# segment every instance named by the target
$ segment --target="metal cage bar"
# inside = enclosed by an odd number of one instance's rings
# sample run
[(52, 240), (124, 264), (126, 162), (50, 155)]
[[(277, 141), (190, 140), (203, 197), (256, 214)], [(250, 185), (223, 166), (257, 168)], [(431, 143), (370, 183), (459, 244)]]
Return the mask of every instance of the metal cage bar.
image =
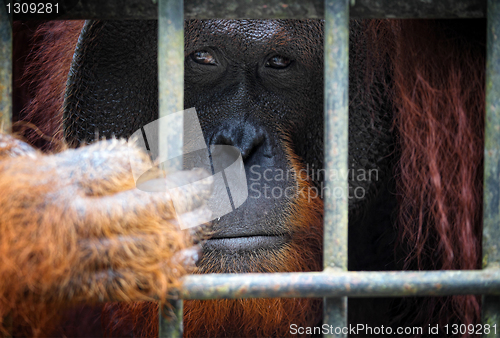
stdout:
[[(0, 9), (0, 133), (10, 133), (12, 125), (12, 48), (13, 44), (12, 37), (12, 24), (11, 17), (5, 8), (6, 0), (1, 2), (4, 7)], [(8, 332), (5, 338), (12, 337), (12, 331), (13, 319), (11, 314), (7, 314), (3, 319), (4, 326)]]
[[(159, 153), (161, 157), (165, 156), (166, 162), (162, 164), (163, 170), (174, 171), (182, 169), (183, 130), (183, 119), (182, 114), (176, 114), (174, 119), (166, 116), (180, 112), (184, 109), (184, 25), (183, 0), (159, 0), (158, 9), (158, 70), (159, 110)], [(182, 337), (183, 327), (183, 300), (175, 299), (168, 304), (159, 306), (159, 336), (173, 338)], [(168, 319), (164, 316), (162, 312), (168, 312)]]
[(159, 154), (169, 160), (165, 164), (167, 170), (182, 170), (183, 130), (183, 122), (182, 115), (176, 115), (176, 118), (165, 118), (174, 113), (181, 112), (184, 108), (184, 25), (182, 0), (159, 0), (159, 6), (158, 29), (158, 74), (159, 80), (158, 84), (159, 92), (159, 132), (163, 137), (159, 137)]
[[(485, 127), (484, 172), (483, 247), (483, 269), (500, 271), (500, 3), (496, 0), (488, 0), (487, 23), (487, 52), (486, 75), (486, 104)], [(500, 324), (500, 296), (484, 295), (483, 300), (483, 324)], [(488, 336), (495, 337), (500, 336), (491, 332)]]
[[(325, 122), (324, 139), (326, 179), (326, 185), (324, 203), (324, 226), (323, 255), (325, 270), (343, 271), (347, 270), (348, 195), (348, 180), (329, 180), (328, 177), (345, 177), (348, 169), (348, 62), (349, 40), (349, 9), (348, 0), (325, 0), (324, 44), (324, 116)], [(325, 298), (323, 303), (324, 323), (339, 327), (347, 327), (347, 300), (345, 296), (340, 298)], [(341, 175), (331, 175), (335, 172)]]
[[(277, 19), (281, 18), (312, 19), (323, 19), (325, 15), (323, 0), (251, 0), (228, 2), (224, 0), (185, 0), (184, 5), (185, 19), (212, 19), (216, 18), (235, 19)], [(350, 2), (350, 18), (477, 18), (484, 17), (486, 12), (486, 0), (376, 0), (358, 0)], [(57, 0), (60, 8), (58, 15), (52, 15), (46, 19), (107, 19), (124, 20), (128, 19), (141, 20), (157, 20), (157, 1), (145, 0), (110, 1), (94, 0), (77, 1), (71, 0)], [(27, 14), (15, 17), (24, 20), (37, 17)]]
[(392, 271), (388, 272), (370, 271), (338, 271), (287, 273), (259, 274), (223, 274), (191, 275), (184, 278), (183, 288), (181, 292), (183, 299), (199, 299), (204, 300), (213, 299), (256, 298), (329, 297), (341, 297), (345, 296), (358, 298), (369, 297), (441, 296), (460, 294), (493, 294), (500, 295), (500, 269), (487, 269), (483, 270), (413, 271)]
[(11, 21), (5, 6), (5, 1), (2, 1), (3, 8), (0, 9), (0, 132), (9, 133), (11, 129), (12, 113), (12, 28)]

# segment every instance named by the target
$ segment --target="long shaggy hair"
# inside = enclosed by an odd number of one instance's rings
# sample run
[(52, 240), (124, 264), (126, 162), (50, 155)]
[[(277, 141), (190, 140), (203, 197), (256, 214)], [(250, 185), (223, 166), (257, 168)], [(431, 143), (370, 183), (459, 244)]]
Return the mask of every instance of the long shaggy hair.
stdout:
[[(31, 144), (45, 151), (54, 150), (61, 150), (60, 145), (63, 138), (62, 126), (63, 108), (67, 77), (70, 70), (73, 55), (84, 21), (51, 21), (39, 25), (32, 33), (30, 26), (26, 29), (32, 37), (31, 48), (25, 62), (25, 68), (23, 76), (14, 80), (14, 95), (22, 96), (27, 103), (20, 113), (20, 120), (13, 125), (13, 131), (24, 138)], [(24, 24), (17, 21), (14, 26), (14, 50), (22, 50), (23, 46), (17, 46), (16, 34), (23, 34)]]
[[(404, 269), (425, 270), (475, 269), (481, 268), (481, 235), (485, 92), (485, 22), (481, 20), (469, 20), (465, 28), (463, 21), (453, 20), (434, 21), (428, 20), (384, 20), (371, 22), (371, 33), (377, 57), (390, 57), (392, 68), (393, 99), (395, 111), (394, 125), (398, 134), (399, 161), (396, 167), (396, 178), (399, 201), (398, 224), (401, 245), (406, 255)], [(403, 313), (412, 322), (422, 325), (437, 321), (442, 325), (454, 323), (477, 323), (480, 319), (480, 302), (477, 296), (452, 296), (448, 297), (429, 297), (408, 301), (415, 304), (404, 308), (419, 308), (415, 313)]]

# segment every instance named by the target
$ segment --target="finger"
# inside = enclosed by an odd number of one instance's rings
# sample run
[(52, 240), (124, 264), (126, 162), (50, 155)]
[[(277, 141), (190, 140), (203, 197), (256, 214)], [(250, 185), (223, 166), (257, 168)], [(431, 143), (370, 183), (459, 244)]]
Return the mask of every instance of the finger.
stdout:
[(197, 205), (199, 205), (207, 200), (206, 194), (197, 194), (200, 189), (206, 190), (206, 193), (211, 193), (213, 179), (209, 173), (202, 169), (193, 169), (195, 170), (173, 172), (164, 178), (157, 178), (146, 181), (138, 181), (137, 188), (144, 191), (153, 192), (168, 192), (172, 195), (172, 199), (177, 212), (179, 214), (195, 209)]
[(111, 238), (91, 239), (79, 240), (79, 264), (83, 270), (94, 271), (111, 268), (128, 267), (139, 261), (145, 264), (151, 264), (157, 262), (161, 256), (161, 251), (166, 249), (162, 239), (157, 235), (142, 235), (138, 236), (116, 236)]
[(175, 264), (177, 262), (183, 266), (187, 268), (186, 269), (190, 270), (194, 269), (201, 256), (202, 252), (202, 248), (200, 245), (196, 245), (189, 248), (182, 250), (175, 254), (172, 260)]
[(111, 238), (99, 239), (87, 239), (79, 241), (79, 265), (83, 271), (96, 271), (110, 268), (115, 269), (126, 268), (143, 270), (146, 267), (151, 267), (161, 262), (165, 262), (171, 259), (178, 253), (192, 245), (191, 237), (187, 231), (178, 231), (176, 232), (167, 232), (157, 235), (117, 236)]
[(197, 239), (201, 239), (211, 232), (211, 225), (210, 221), (212, 218), (212, 212), (205, 204), (199, 208), (194, 210), (180, 215), (176, 220), (179, 225), (180, 229), (190, 229), (190, 234)]
[(130, 232), (139, 230), (156, 232), (166, 228), (176, 228), (180, 226), (171, 220), (177, 219), (179, 215), (201, 207), (211, 194), (212, 177), (207, 177), (190, 184), (164, 192), (146, 192), (138, 189), (134, 189), (118, 193), (111, 196), (95, 197), (78, 196), (71, 201), (71, 209), (76, 213), (75, 217), (77, 230), (82, 237), (101, 237), (107, 234), (126, 234)]
[(65, 283), (58, 284), (56, 291), (50, 293), (51, 297), (54, 301), (66, 303), (71, 302), (87, 302), (136, 301), (165, 299), (174, 288), (180, 286), (179, 280), (186, 272), (181, 265), (175, 266), (171, 265), (164, 265), (162, 269), (144, 271), (127, 269), (106, 269), (91, 274), (76, 276), (70, 279)]
[(24, 156), (29, 156), (34, 157), (37, 155), (37, 151), (32, 147), (26, 143), (19, 140), (11, 136), (6, 134), (0, 133), (0, 160), (8, 158), (12, 158)]
[(121, 139), (111, 139), (97, 142), (91, 145), (75, 149), (68, 150), (55, 155), (62, 166), (70, 166), (75, 167), (71, 172), (71, 177), (85, 192), (88, 196), (101, 196), (129, 189), (135, 186), (133, 171), (144, 172), (152, 168), (152, 163), (148, 155), (133, 144)]
[(150, 295), (150, 290), (154, 289), (146, 276), (134, 273), (134, 271), (125, 269), (120, 270), (106, 269), (94, 273), (74, 276), (66, 282), (57, 285), (57, 290), (51, 293), (55, 302), (101, 302), (118, 301), (147, 300)]

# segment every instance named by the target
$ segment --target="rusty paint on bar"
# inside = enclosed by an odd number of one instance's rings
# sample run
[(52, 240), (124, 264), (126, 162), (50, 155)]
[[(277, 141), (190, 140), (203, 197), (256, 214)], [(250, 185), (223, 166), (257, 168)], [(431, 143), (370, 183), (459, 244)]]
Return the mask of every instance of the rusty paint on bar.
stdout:
[(415, 296), (439, 296), (461, 294), (485, 294), (500, 295), (500, 270), (466, 270), (428, 271), (404, 271), (382, 272), (360, 271), (339, 272), (330, 270), (323, 272), (283, 273), (263, 274), (222, 274), (192, 275), (184, 277), (181, 295), (183, 299), (199, 299), (206, 300), (210, 299), (243, 298), (271, 298), (282, 297), (286, 298), (303, 297), (392, 297)]
[(322, 19), (324, 16), (324, 0), (308, 0), (304, 1), (290, 0), (248, 0), (229, 2), (222, 0), (189, 0), (185, 2), (185, 13), (188, 18), (205, 19), (215, 18), (234, 19), (239, 19), (243, 18), (248, 19), (283, 19), (287, 18), (306, 19)]
[(159, 337), (172, 338), (182, 338), (183, 326), (183, 299), (172, 299), (168, 304), (164, 305), (162, 310), (160, 310), (159, 329)]
[(5, 5), (0, 10), (0, 132), (7, 133), (11, 133), (12, 105), (12, 27), (9, 16), (7, 13)]
[(160, 140), (159, 149), (161, 155), (168, 159), (175, 159), (168, 161), (165, 165), (165, 169), (168, 171), (182, 170), (183, 129), (183, 119), (179, 118), (168, 120), (161, 118), (166, 116), (183, 110), (184, 64), (184, 26), (182, 0), (160, 0), (159, 6), (158, 31), (158, 39), (159, 113), (160, 121), (159, 140)]
[(428, 0), (424, 1), (420, 0), (356, 0), (350, 9), (351, 14), (351, 18), (423, 18), (428, 19), (451, 18), (481, 18), (485, 17), (486, 9), (486, 0)]
[[(246, 0), (230, 2), (223, 0), (186, 0), (184, 4), (185, 19), (212, 19), (216, 18), (235, 19), (272, 19), (283, 18), (308, 19), (324, 19), (324, 2), (320, 0)], [(486, 9), (486, 0), (357, 0), (350, 3), (351, 18), (480, 18), (485, 17)], [(67, 0), (57, 0), (60, 12), (42, 16), (35, 14), (22, 14), (14, 16), (18, 20), (78, 19), (125, 20), (136, 19), (153, 20), (157, 18), (157, 0), (142, 0), (112, 1), (90, 0), (81, 1)], [(55, 4), (54, 0), (48, 1)]]
[(486, 102), (485, 134), (484, 183), (484, 217), (483, 226), (484, 230), (483, 239), (483, 268), (500, 268), (500, 19), (500, 4), (496, 1), (489, 1), (489, 8), (487, 40)]
[[(162, 164), (165, 171), (170, 172), (182, 169), (183, 129), (183, 116), (167, 120), (161, 118), (184, 110), (184, 25), (183, 0), (159, 0), (158, 9), (158, 54), (159, 122), (159, 154), (170, 160)], [(159, 337), (166, 337), (173, 338), (182, 337), (183, 328), (182, 324), (183, 312), (182, 301), (174, 299), (166, 309), (160, 304), (159, 309), (160, 313), (159, 320)], [(175, 314), (170, 316), (161, 315), (163, 310)]]
[[(311, 19), (316, 18), (323, 19), (325, 15), (323, 1), (319, 0), (248, 0), (228, 3), (224, 0), (187, 0), (185, 4), (185, 11), (187, 18), (205, 19), (210, 18), (225, 18), (229, 19), (248, 18), (272, 19), (283, 18)], [(350, 18), (473, 18), (485, 17), (486, 0), (430, 0), (426, 1), (410, 0), (357, 0), (350, 2)]]
[[(484, 188), (483, 229), (483, 269), (500, 271), (500, 3), (496, 0), (488, 0), (487, 25), (487, 53), (486, 76), (486, 106), (485, 129)], [(486, 295), (483, 298), (483, 324), (500, 324), (500, 297), (496, 296)], [(496, 337), (500, 335), (490, 332), (487, 337)]]
[[(348, 0), (326, 0), (325, 5), (325, 47), (324, 51), (325, 55), (325, 101), (324, 105), (325, 123), (325, 152), (326, 186), (324, 204), (324, 269), (347, 270), (348, 212), (348, 180), (327, 179), (334, 177), (347, 177), (348, 163), (348, 73), (349, 9)], [(345, 327), (347, 323), (347, 297), (332, 299), (324, 297), (324, 323), (338, 327)], [(344, 334), (331, 336), (344, 337)], [(319, 296), (328, 296), (324, 294)]]
[[(3, 8), (0, 8), (0, 133), (11, 133), (12, 117), (12, 30), (11, 19), (6, 11), (5, 2), (1, 1)], [(7, 332), (4, 337), (7, 338), (12, 337), (13, 327), (13, 319), (12, 314), (7, 313), (2, 319), (3, 325)]]
[[(326, 178), (325, 204), (324, 267), (335, 268), (343, 270), (347, 270), (347, 239), (348, 181), (343, 179), (327, 179), (333, 177), (347, 177), (348, 161), (348, 45), (349, 25), (347, 1), (327, 0), (327, 16), (325, 23), (325, 102), (324, 106), (325, 114), (325, 160)], [(336, 172), (340, 175), (331, 175)]]
[[(187, 0), (185, 6), (185, 11), (188, 18), (206, 19), (211, 18), (229, 18), (233, 19), (244, 18), (259, 18), (263, 19), (274, 18), (296, 18), (300, 19), (309, 18), (324, 18), (325, 14), (322, 1), (314, 0), (301, 1), (291, 0), (248, 0), (228, 3), (224, 0)], [(349, 1), (351, 18), (462, 18), (481, 18), (485, 16), (486, 0), (429, 0), (425, 1), (417, 0), (357, 0)]]

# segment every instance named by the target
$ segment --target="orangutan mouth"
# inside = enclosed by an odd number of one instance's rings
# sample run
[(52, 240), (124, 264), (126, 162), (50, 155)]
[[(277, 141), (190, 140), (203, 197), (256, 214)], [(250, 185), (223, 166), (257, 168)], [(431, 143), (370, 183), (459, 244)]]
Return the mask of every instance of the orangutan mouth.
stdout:
[(213, 238), (208, 240), (204, 245), (204, 250), (210, 251), (214, 250), (221, 251), (239, 252), (244, 251), (254, 251), (260, 249), (277, 249), (290, 241), (290, 235), (254, 235), (252, 236), (229, 237), (219, 238)]

